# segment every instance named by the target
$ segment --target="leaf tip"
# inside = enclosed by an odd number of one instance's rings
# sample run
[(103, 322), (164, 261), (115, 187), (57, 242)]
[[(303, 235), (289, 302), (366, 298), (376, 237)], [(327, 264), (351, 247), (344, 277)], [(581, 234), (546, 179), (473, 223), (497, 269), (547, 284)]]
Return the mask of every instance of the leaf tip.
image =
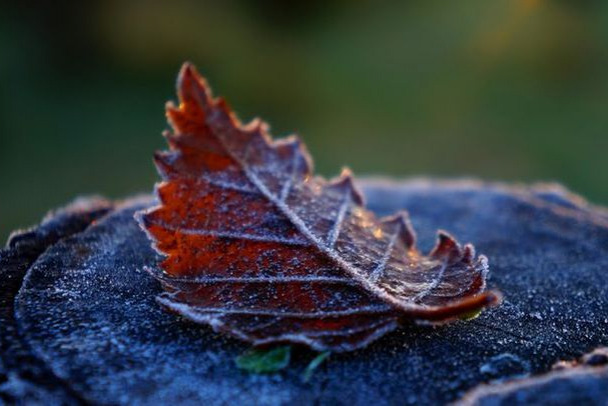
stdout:
[(180, 81), (186, 78), (194, 77), (199, 76), (197, 71), (193, 63), (189, 61), (185, 61), (182, 65), (180, 69), (180, 71), (178, 75), (178, 81)]
[(435, 259), (441, 259), (446, 260), (450, 263), (458, 261), (462, 259), (464, 254), (463, 250), (457, 240), (447, 232), (443, 230), (439, 230), (437, 234), (437, 241), (435, 246), (428, 255)]
[(416, 243), (416, 236), (415, 231), (411, 223), (410, 218), (408, 212), (402, 210), (394, 215), (386, 217), (382, 219), (382, 223), (389, 226), (397, 227), (396, 231), (400, 239), (408, 249), (415, 247)]
[[(469, 243), (466, 243), (464, 247), (462, 261), (467, 264), (472, 264), (474, 259), (475, 259), (475, 249), (473, 245)], [(486, 261), (485, 260), (487, 266), (487, 258), (483, 257)]]
[(211, 90), (203, 76), (200, 75), (194, 65), (189, 62), (185, 62), (182, 66), (178, 75), (176, 87), (181, 109), (184, 104), (204, 108), (211, 103)]
[(328, 188), (339, 191), (344, 194), (350, 193), (350, 197), (355, 204), (362, 206), (365, 204), (363, 194), (354, 183), (354, 179), (352, 171), (346, 167), (342, 169), (340, 176), (336, 178), (329, 182)]

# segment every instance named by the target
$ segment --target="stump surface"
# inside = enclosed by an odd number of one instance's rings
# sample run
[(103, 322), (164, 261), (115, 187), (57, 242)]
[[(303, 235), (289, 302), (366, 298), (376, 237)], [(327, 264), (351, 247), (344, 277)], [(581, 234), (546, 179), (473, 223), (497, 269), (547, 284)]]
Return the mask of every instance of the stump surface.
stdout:
[[(153, 203), (152, 197), (144, 197), (115, 204), (93, 200), (87, 210), (65, 211), (29, 234), (17, 234), (0, 254), (0, 270), (2, 338), (0, 372), (5, 377), (0, 386), (1, 399), (35, 401), (46, 396), (47, 403), (154, 404), (162, 403), (223, 404), (392, 404), (443, 403), (455, 401), (479, 384), (526, 377), (548, 371), (557, 360), (575, 358), (608, 342), (608, 213), (557, 186), (518, 187), (467, 181), (438, 182), (422, 180), (400, 182), (369, 180), (361, 182), (370, 209), (383, 216), (404, 208), (409, 211), (423, 252), (433, 247), (436, 229), (446, 229), (462, 242), (471, 242), (490, 259), (490, 287), (501, 289), (506, 299), (500, 307), (488, 310), (475, 320), (434, 328), (409, 325), (356, 352), (332, 355), (315, 373), (309, 383), (302, 382), (301, 373), (314, 353), (300, 350), (287, 370), (271, 375), (252, 375), (237, 369), (233, 359), (249, 347), (244, 343), (217, 335), (207, 327), (194, 325), (162, 310), (154, 299), (162, 288), (142, 267), (155, 265), (159, 258), (133, 219), (134, 212)], [(57, 230), (51, 239), (38, 236), (45, 227)], [(79, 218), (79, 226), (66, 227)]]

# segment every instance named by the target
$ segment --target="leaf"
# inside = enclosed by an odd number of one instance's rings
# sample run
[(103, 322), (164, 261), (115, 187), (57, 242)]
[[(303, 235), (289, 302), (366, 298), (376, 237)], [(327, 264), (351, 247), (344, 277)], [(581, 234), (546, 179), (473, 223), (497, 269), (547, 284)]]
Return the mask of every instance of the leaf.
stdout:
[(291, 346), (283, 346), (269, 349), (250, 349), (236, 359), (236, 363), (238, 368), (246, 370), (253, 373), (269, 373), (276, 372), (288, 366), (290, 361), (291, 351)]
[(336, 180), (328, 181), (313, 174), (311, 160), (303, 144), (294, 136), (273, 141), (267, 133), (267, 125), (257, 119), (243, 126), (221, 98), (213, 99), (207, 85), (190, 64), (184, 64), (178, 79), (179, 105), (167, 104), (167, 117), (174, 131), (164, 133), (171, 150), (155, 154), (155, 163), (163, 179), (156, 189), (160, 205), (135, 215), (158, 251), (165, 256), (158, 269), (149, 270), (163, 285), (165, 292), (158, 297), (159, 304), (195, 322), (208, 324), (215, 330), (257, 345), (288, 342), (305, 344), (318, 351), (348, 351), (363, 347), (405, 322), (443, 323), (497, 303), (500, 294), (485, 290), (488, 268), (485, 256), (476, 257), (473, 245), (460, 246), (447, 232), (439, 231), (437, 244), (427, 257), (415, 249), (415, 236), (405, 211), (379, 220), (364, 207), (363, 197), (354, 184), (350, 172), (346, 169)]
[(473, 311), (462, 314), (459, 318), (461, 320), (465, 321), (469, 321), (473, 320), (477, 318), (481, 315), (482, 309), (478, 309)]
[(331, 355), (331, 351), (324, 351), (316, 356), (308, 365), (302, 375), (302, 382), (309, 382), (315, 370)]

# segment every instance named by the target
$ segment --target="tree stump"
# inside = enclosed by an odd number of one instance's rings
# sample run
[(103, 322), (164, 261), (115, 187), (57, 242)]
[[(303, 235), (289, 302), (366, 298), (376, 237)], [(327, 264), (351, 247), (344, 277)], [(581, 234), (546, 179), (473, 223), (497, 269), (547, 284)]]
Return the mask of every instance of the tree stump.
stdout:
[[(14, 234), (0, 254), (0, 399), (8, 403), (23, 402), (46, 404), (293, 404), (441, 404), (460, 400), (468, 404), (511, 404), (516, 401), (585, 400), (599, 404), (608, 397), (608, 367), (601, 362), (589, 364), (582, 362), (541, 377), (532, 376), (545, 373), (559, 360), (575, 359), (597, 347), (608, 344), (608, 211), (591, 205), (557, 185), (514, 186), (473, 181), (436, 181), (420, 179), (400, 182), (370, 179), (359, 182), (371, 210), (382, 216), (403, 209), (409, 210), (422, 250), (431, 250), (437, 229), (446, 229), (463, 242), (471, 241), (490, 261), (490, 286), (500, 289), (506, 297), (502, 306), (483, 312), (479, 318), (439, 327), (407, 326), (353, 353), (336, 354), (318, 368), (310, 381), (304, 382), (300, 375), (314, 354), (300, 349), (287, 369), (271, 375), (256, 375), (237, 369), (233, 360), (249, 346), (163, 311), (154, 299), (162, 288), (143, 268), (156, 266), (159, 257), (133, 219), (134, 212), (155, 202), (149, 195), (113, 203), (99, 198), (81, 200), (47, 217), (37, 228)], [(563, 393), (555, 399), (556, 387)]]

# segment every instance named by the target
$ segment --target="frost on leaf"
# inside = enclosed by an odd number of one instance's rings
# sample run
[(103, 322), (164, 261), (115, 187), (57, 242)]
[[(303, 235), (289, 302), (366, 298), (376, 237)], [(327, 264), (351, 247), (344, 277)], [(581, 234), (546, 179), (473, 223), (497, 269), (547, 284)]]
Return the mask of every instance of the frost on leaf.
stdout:
[(138, 220), (164, 258), (160, 265), (163, 270), (150, 270), (166, 290), (157, 299), (164, 307), (196, 322), (208, 324), (215, 330), (258, 345), (283, 342), (301, 343), (317, 350), (348, 351), (360, 348), (407, 321), (441, 323), (468, 315), (499, 301), (499, 294), (484, 289), (488, 263), (484, 256), (476, 257), (472, 244), (461, 246), (447, 233), (439, 232), (437, 245), (426, 257), (415, 249), (415, 236), (405, 211), (380, 220), (364, 207), (363, 198), (346, 169), (337, 179), (328, 181), (313, 174), (311, 158), (297, 137), (272, 140), (267, 132), (267, 125), (257, 119), (246, 125), (241, 124), (222, 98), (213, 98), (206, 83), (190, 64), (184, 64), (178, 79), (179, 105), (167, 104), (167, 115), (173, 131), (164, 133), (171, 150), (155, 154), (155, 163), (164, 181), (156, 187), (160, 205), (137, 214)]

